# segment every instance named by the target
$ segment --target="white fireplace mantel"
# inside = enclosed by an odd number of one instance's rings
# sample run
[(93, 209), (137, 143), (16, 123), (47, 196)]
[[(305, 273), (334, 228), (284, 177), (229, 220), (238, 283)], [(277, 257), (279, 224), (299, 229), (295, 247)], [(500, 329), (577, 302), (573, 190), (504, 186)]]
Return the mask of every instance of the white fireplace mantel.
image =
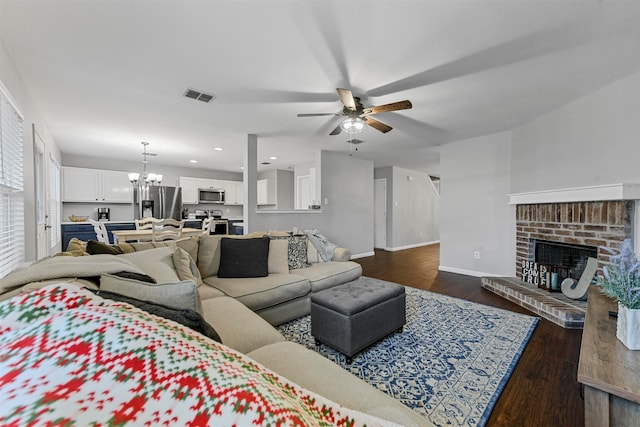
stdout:
[(594, 201), (617, 200), (636, 200), (640, 199), (640, 184), (617, 183), (619, 184), (614, 184), (560, 189), (508, 194), (509, 204), (533, 204), (552, 203), (573, 202)]

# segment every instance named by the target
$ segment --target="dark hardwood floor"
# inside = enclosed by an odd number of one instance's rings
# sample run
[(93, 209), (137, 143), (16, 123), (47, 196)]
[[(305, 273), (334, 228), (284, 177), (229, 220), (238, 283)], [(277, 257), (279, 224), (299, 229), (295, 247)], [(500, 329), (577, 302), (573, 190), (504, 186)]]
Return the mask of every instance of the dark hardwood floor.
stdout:
[[(584, 411), (579, 384), (576, 380), (582, 330), (567, 330), (546, 320), (541, 319), (508, 382), (494, 408), (487, 425), (511, 427), (518, 426), (552, 426), (565, 427), (584, 426)], [(438, 271), (439, 261), (439, 245), (430, 245), (406, 250), (391, 252), (376, 250), (375, 256), (356, 259), (363, 267), (363, 275), (373, 277), (509, 310), (532, 315), (527, 310), (482, 288), (480, 284), (480, 278)]]

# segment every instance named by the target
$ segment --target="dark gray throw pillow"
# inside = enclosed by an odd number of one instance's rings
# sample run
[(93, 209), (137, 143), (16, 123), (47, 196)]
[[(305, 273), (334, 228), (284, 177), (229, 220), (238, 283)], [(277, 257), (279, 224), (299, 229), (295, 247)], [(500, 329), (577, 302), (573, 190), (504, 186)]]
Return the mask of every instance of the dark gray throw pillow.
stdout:
[(218, 277), (223, 278), (237, 278), (266, 277), (268, 274), (268, 264), (269, 244), (270, 240), (268, 236), (258, 238), (251, 238), (247, 239), (239, 238), (222, 238), (220, 244), (220, 263), (218, 271)]
[(93, 290), (84, 288), (103, 298), (115, 301), (127, 303), (151, 314), (177, 322), (218, 342), (222, 342), (219, 336), (213, 327), (197, 312), (193, 310), (177, 308), (138, 299), (117, 293), (100, 290)]

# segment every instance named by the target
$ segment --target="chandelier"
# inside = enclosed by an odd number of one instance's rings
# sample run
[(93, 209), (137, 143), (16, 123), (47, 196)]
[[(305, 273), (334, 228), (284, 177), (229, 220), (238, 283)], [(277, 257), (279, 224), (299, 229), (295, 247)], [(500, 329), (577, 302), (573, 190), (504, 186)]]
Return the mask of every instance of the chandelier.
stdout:
[(162, 174), (150, 173), (147, 172), (147, 167), (148, 161), (147, 156), (155, 156), (158, 154), (147, 152), (147, 147), (149, 144), (149, 142), (142, 141), (141, 143), (144, 147), (143, 154), (143, 169), (142, 173), (129, 173), (128, 177), (131, 183), (135, 185), (160, 185), (162, 181), (163, 176)]

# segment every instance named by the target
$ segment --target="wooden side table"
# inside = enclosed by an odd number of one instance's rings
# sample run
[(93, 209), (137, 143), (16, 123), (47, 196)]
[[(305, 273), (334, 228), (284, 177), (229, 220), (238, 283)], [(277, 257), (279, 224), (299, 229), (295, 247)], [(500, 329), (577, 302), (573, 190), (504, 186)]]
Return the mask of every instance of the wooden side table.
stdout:
[(616, 337), (616, 318), (609, 316), (609, 311), (617, 311), (617, 303), (600, 292), (598, 288), (592, 287), (589, 294), (578, 368), (578, 381), (584, 385), (585, 427), (601, 427), (636, 426), (640, 425), (640, 351), (629, 351)]

